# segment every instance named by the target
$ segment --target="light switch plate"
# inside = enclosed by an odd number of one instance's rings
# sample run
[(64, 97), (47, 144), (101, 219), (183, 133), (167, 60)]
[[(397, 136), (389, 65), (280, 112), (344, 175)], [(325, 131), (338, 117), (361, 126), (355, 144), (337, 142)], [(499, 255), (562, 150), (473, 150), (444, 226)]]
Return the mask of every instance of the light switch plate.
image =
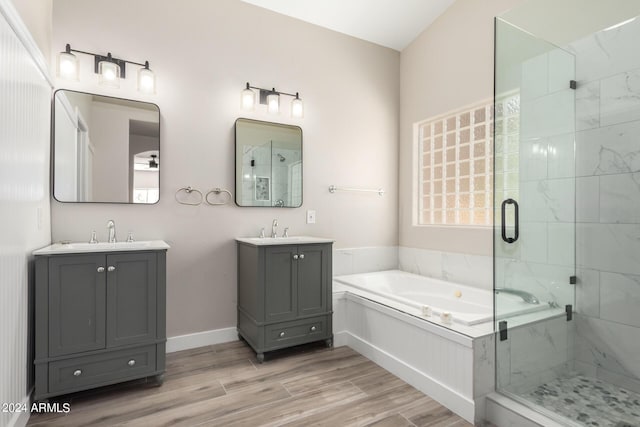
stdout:
[(316, 222), (316, 211), (314, 210), (307, 210), (307, 216), (306, 223), (309, 224), (315, 224)]

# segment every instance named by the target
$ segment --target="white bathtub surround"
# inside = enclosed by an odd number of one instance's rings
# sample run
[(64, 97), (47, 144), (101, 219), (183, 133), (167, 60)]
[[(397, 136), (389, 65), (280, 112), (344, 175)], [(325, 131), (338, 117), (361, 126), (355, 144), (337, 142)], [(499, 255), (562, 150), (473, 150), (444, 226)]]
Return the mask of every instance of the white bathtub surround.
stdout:
[(447, 252), (407, 247), (389, 246), (385, 247), (363, 247), (334, 249), (333, 256), (333, 272), (334, 276), (398, 269), (420, 275), (454, 282), (484, 289), (493, 289), (493, 261), (492, 257), (460, 253)]
[(398, 267), (398, 246), (385, 246), (381, 247), (364, 247), (333, 249), (333, 276), (342, 275), (363, 273), (375, 271), (392, 270)]
[[(334, 282), (341, 284), (340, 288), (377, 301), (384, 301), (389, 306), (423, 318), (471, 336), (477, 336), (476, 326), (485, 332), (484, 324), (493, 322), (494, 292), (396, 270), (387, 271), (340, 276), (334, 276)], [(497, 295), (501, 317), (512, 317), (521, 314), (548, 311), (549, 306), (545, 304), (533, 304), (525, 302), (520, 296), (502, 292)], [(458, 325), (473, 327), (458, 329)]]
[(399, 269), (408, 272), (420, 275), (476, 287), (489, 290), (493, 288), (493, 258), (488, 256), (436, 251), (432, 250), (406, 247), (401, 246), (398, 251)]
[(348, 345), (471, 422), (484, 420), (484, 393), (493, 389), (493, 367), (490, 337), (473, 339), (372, 301), (349, 292), (334, 292), (334, 333), (336, 345)]

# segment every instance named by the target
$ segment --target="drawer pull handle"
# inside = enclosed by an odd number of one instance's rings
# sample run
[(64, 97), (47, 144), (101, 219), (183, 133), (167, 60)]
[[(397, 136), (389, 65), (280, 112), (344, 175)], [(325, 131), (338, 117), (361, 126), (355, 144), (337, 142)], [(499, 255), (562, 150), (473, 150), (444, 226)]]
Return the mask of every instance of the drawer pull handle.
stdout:
[(281, 338), (285, 336), (285, 332), (280, 332), (279, 337), (281, 337)]
[(317, 327), (315, 326), (313, 326), (309, 329), (313, 332), (317, 330)]
[(73, 375), (77, 377), (81, 375), (82, 374), (82, 370), (78, 369), (79, 370), (75, 370), (73, 373)]
[(299, 256), (300, 255), (294, 254), (293, 257), (294, 260), (298, 260)]
[(304, 259), (305, 255), (304, 254), (300, 254), (299, 257), (300, 259)]
[(115, 270), (116, 268), (114, 266), (110, 266), (106, 269), (110, 272), (116, 271)]
[(128, 365), (132, 367), (133, 366), (137, 363), (136, 362), (134, 359), (132, 359), (128, 361)]
[(105, 270), (106, 269), (102, 266), (101, 266), (97, 268), (97, 272), (99, 273), (103, 273)]

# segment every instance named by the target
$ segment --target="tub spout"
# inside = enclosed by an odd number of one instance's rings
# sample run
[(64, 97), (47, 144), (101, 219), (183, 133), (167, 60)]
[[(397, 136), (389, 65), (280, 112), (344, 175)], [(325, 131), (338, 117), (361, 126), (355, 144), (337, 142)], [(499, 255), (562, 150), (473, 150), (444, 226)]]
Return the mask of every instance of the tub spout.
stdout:
[(526, 291), (509, 288), (496, 288), (495, 291), (497, 293), (501, 293), (499, 292), (515, 295), (521, 297), (523, 301), (532, 304), (539, 304), (539, 300), (532, 294)]

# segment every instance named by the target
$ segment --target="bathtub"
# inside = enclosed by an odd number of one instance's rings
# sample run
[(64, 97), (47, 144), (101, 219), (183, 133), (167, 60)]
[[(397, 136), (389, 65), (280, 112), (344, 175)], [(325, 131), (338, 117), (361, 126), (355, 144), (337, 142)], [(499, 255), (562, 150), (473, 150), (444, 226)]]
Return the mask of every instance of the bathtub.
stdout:
[[(406, 305), (422, 311), (422, 307), (429, 307), (431, 311), (431, 316), (439, 320), (442, 313), (447, 312), (451, 314), (453, 322), (469, 326), (492, 321), (493, 317), (493, 291), (468, 286), (413, 274), (397, 270), (391, 270), (378, 272), (336, 276), (334, 280), (344, 285)], [(508, 317), (543, 310), (549, 307), (545, 304), (532, 304), (524, 302), (520, 297), (501, 293), (497, 295), (500, 314), (497, 318)]]

